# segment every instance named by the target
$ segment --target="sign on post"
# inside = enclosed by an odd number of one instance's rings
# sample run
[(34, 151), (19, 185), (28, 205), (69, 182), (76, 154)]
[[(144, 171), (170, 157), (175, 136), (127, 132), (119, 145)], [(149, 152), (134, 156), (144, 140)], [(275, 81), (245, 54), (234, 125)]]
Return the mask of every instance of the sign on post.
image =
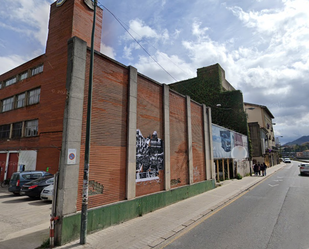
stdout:
[(67, 164), (76, 164), (76, 149), (68, 149), (68, 153)]

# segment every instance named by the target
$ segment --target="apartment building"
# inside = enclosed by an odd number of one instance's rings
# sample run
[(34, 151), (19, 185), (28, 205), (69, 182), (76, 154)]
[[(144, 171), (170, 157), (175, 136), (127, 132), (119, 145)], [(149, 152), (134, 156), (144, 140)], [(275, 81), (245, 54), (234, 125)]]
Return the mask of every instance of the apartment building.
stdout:
[(252, 147), (252, 155), (253, 163), (260, 162), (260, 163), (265, 162), (268, 166), (272, 166), (279, 163), (279, 159), (278, 150), (276, 146), (274, 127), (275, 124), (273, 122), (274, 116), (266, 106), (262, 105), (255, 104), (249, 103), (244, 103), (245, 112), (246, 112), (248, 120), (248, 124), (250, 132), (250, 136)]

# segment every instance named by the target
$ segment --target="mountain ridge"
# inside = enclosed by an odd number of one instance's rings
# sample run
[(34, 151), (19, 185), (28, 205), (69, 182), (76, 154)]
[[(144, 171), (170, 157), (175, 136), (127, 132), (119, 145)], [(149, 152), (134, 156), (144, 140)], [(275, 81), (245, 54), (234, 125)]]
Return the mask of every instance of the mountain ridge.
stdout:
[(286, 143), (284, 146), (290, 146), (297, 145), (295, 144), (301, 145), (305, 143), (309, 143), (309, 135), (307, 136), (303, 136), (291, 142)]

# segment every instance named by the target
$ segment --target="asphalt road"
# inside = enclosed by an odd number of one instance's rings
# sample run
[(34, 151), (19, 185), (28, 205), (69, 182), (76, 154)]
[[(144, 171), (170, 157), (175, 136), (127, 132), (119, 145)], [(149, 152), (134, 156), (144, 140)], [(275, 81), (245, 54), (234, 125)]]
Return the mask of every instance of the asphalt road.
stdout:
[(251, 248), (260, 249), (309, 249), (309, 196), (309, 177), (303, 176), (299, 176), (298, 162), (292, 162), (278, 172), (263, 181), (258, 185), (236, 200), (196, 226), (183, 235), (173, 239), (163, 248), (170, 249), (175, 248), (180, 249), (184, 248), (188, 249), (213, 248), (246, 249)]

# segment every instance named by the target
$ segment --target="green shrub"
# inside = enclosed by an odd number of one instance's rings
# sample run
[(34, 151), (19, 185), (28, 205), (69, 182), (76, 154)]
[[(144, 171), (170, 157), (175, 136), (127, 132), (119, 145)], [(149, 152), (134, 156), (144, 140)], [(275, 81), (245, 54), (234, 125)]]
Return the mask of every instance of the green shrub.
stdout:
[(239, 173), (237, 173), (236, 178), (237, 179), (239, 180), (243, 178), (242, 177)]

